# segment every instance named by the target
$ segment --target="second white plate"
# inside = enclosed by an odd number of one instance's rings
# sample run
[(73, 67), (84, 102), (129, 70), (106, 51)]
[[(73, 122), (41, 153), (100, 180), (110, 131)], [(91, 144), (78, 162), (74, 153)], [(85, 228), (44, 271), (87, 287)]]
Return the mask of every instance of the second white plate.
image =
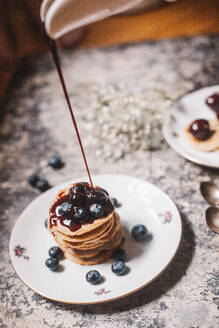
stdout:
[(185, 139), (183, 135), (183, 131), (188, 124), (197, 119), (203, 118), (209, 120), (216, 118), (215, 114), (205, 103), (206, 98), (215, 92), (219, 90), (219, 85), (208, 87), (196, 91), (189, 94), (181, 98), (174, 106), (171, 113), (171, 119), (165, 123), (163, 127), (163, 131), (164, 137), (169, 145), (178, 153), (185, 158), (195, 163), (206, 166), (210, 167), (219, 168), (219, 151), (215, 152), (202, 152), (195, 149), (190, 146)]

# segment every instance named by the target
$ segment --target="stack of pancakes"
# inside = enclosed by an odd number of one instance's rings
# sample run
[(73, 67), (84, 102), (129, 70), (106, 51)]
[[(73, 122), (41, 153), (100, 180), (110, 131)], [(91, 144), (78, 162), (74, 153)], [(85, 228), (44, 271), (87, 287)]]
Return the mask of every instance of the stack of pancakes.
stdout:
[(113, 208), (113, 211), (106, 216), (96, 219), (91, 223), (82, 224), (80, 228), (75, 231), (71, 231), (68, 227), (64, 226), (58, 221), (56, 225), (51, 225), (49, 220), (48, 229), (53, 235), (57, 243), (62, 250), (65, 257), (74, 262), (84, 265), (91, 265), (101, 263), (107, 261), (111, 257), (114, 250), (122, 244), (124, 237), (124, 232), (120, 222), (120, 217)]

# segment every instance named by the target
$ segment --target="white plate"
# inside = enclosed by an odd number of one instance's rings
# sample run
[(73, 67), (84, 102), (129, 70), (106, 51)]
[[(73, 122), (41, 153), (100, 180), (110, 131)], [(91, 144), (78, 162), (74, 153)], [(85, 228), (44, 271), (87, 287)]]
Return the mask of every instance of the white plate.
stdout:
[[(22, 213), (16, 223), (10, 238), (10, 255), (13, 266), (20, 279), (30, 288), (37, 293), (47, 298), (64, 303), (84, 304), (105, 302), (120, 298), (134, 292), (148, 284), (162, 273), (174, 257), (181, 239), (181, 220), (178, 210), (170, 198), (163, 192), (155, 186), (145, 181), (136, 178), (120, 175), (101, 175), (93, 177), (94, 184), (102, 187), (109, 191), (110, 195), (117, 198), (123, 205), (117, 209), (121, 217), (121, 221), (127, 231), (126, 236), (125, 248), (128, 255), (127, 265), (130, 271), (125, 275), (119, 277), (112, 273), (111, 268), (112, 261), (92, 266), (82, 266), (66, 260), (62, 260), (63, 272), (52, 272), (45, 265), (45, 261), (48, 256), (49, 247), (56, 245), (55, 241), (44, 225), (45, 218), (47, 217), (50, 204), (55, 197), (58, 191), (74, 182), (87, 181), (86, 178), (75, 179), (51, 189), (34, 200)], [(144, 224), (152, 236), (152, 240), (142, 243), (137, 243), (130, 236), (130, 229), (137, 224)], [(98, 270), (104, 278), (103, 283), (95, 286), (88, 283), (85, 278), (86, 273), (92, 269)]]
[(206, 98), (215, 92), (219, 90), (219, 85), (207, 87), (191, 93), (181, 98), (173, 107), (172, 112), (171, 119), (165, 123), (163, 127), (163, 131), (164, 137), (170, 146), (183, 157), (195, 163), (210, 167), (219, 168), (219, 152), (202, 152), (192, 148), (186, 141), (183, 135), (183, 131), (186, 125), (192, 122), (193, 120), (201, 118), (209, 120), (217, 118), (215, 114), (205, 103)]

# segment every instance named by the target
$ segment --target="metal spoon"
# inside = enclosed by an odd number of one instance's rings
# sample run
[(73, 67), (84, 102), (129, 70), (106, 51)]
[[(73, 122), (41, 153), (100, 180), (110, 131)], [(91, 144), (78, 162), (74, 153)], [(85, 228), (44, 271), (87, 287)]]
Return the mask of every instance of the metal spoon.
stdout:
[(206, 211), (205, 218), (206, 216), (206, 221), (209, 228), (214, 232), (219, 233), (219, 208), (215, 207), (209, 207)]
[(214, 183), (210, 182), (202, 182), (200, 185), (200, 189), (201, 193), (204, 198), (208, 203), (213, 205), (215, 206), (219, 206), (219, 189)]

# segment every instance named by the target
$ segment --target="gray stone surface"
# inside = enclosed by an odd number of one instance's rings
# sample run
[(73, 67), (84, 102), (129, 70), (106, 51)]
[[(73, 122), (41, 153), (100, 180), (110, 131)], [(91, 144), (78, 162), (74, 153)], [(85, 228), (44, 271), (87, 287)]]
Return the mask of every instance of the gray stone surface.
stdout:
[[(107, 162), (95, 157), (95, 146), (87, 144), (86, 148), (88, 159), (92, 173), (123, 173), (136, 176), (154, 183), (169, 194), (181, 210), (183, 225), (183, 238), (178, 252), (173, 262), (159, 278), (139, 292), (128, 297), (111, 303), (91, 306), (80, 306), (59, 304), (45, 299), (28, 289), (17, 277), (11, 265), (8, 252), (8, 243), (13, 226), (21, 211), (40, 193), (28, 185), (27, 180), (30, 174), (36, 172), (45, 177), (54, 185), (69, 179), (85, 175), (84, 168), (63, 98), (56, 73), (50, 57), (46, 55), (39, 55), (34, 57), (24, 59), (14, 81), (7, 104), (1, 109), (2, 119), (0, 130), (0, 167), (1, 171), (0, 214), (0, 328), (36, 328), (41, 327), (60, 328), (83, 327), (112, 327), (161, 328), (165, 327), (184, 328), (215, 328), (219, 326), (218, 236), (208, 230), (204, 220), (204, 212), (207, 205), (200, 195), (199, 183), (204, 180), (214, 179), (218, 181), (218, 171), (198, 166), (183, 159), (164, 143), (158, 151), (136, 151), (115, 162)], [(64, 71), (72, 100), (83, 136), (89, 134), (85, 123), (93, 93), (93, 88), (103, 88), (121, 83), (129, 88), (148, 83), (153, 79), (170, 93), (177, 91), (183, 92), (218, 83), (219, 37), (198, 37), (190, 39), (184, 39), (109, 48), (78, 51), (63, 54)], [(60, 154), (66, 164), (64, 168), (56, 171), (47, 166), (47, 158), (55, 153)]]

